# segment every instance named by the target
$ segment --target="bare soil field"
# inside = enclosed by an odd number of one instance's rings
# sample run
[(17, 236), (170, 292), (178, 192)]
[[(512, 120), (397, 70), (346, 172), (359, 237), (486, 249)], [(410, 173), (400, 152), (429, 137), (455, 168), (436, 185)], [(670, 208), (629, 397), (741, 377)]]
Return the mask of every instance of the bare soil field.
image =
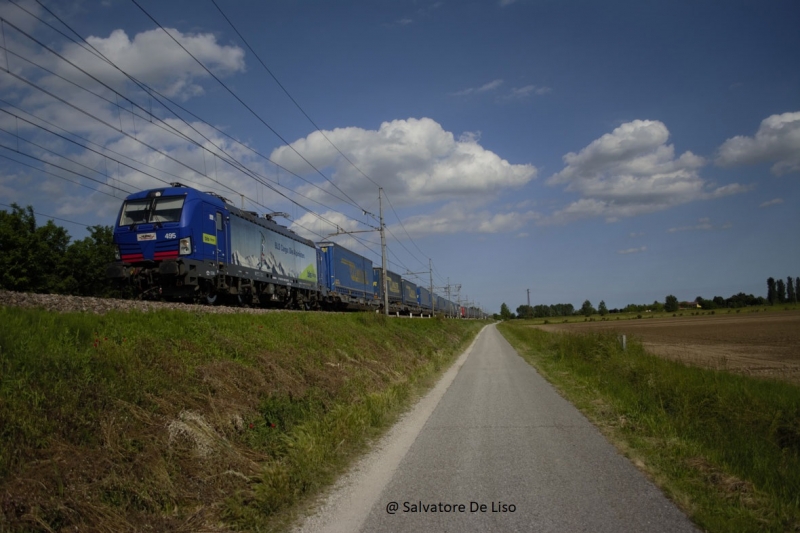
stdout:
[(666, 358), (717, 369), (723, 369), (748, 375), (781, 379), (800, 384), (800, 311), (781, 311), (777, 312), (694, 316), (671, 318), (660, 318), (594, 322), (532, 326), (548, 331), (586, 332), (593, 331), (613, 331), (639, 340), (649, 352)]

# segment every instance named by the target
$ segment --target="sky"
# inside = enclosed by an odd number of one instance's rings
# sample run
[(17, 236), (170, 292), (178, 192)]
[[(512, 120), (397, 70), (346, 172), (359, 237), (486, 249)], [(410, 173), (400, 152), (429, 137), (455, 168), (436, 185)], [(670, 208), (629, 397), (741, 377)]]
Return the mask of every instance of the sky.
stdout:
[(285, 225), (314, 241), (334, 240), (380, 264), (378, 187), (382, 187), (390, 270), (429, 286), (429, 263), (437, 293), (470, 302), (493, 314), (505, 302), (513, 311), (530, 297), (531, 305), (605, 301), (608, 308), (661, 301), (670, 293), (680, 300), (746, 293), (766, 296), (766, 278), (800, 277), (800, 30), (800, 4), (794, 0), (748, 1), (595, 2), (562, 0), (390, 1), (109, 0), (93, 1), (15, 0), (0, 2), (3, 47), (0, 66), (0, 209), (13, 202), (35, 208), (40, 225), (53, 216), (77, 239), (87, 236), (85, 225), (113, 225), (125, 195), (175, 181), (221, 194), (249, 210), (286, 213)]

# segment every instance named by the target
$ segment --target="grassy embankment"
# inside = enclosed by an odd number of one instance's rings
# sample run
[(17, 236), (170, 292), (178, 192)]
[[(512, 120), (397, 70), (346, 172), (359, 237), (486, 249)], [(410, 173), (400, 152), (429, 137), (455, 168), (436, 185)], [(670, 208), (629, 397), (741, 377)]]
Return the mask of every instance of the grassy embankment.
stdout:
[(393, 421), (412, 398), (461, 352), (483, 324), (475, 321), (387, 319), (373, 314), (288, 313), (216, 315), (174, 311), (111, 313), (102, 316), (0, 307), (0, 531), (176, 531), (273, 530), (285, 527), (298, 506), (335, 477), (367, 442)]
[(500, 324), (499, 329), (519, 352), (599, 427), (602, 432), (642, 469), (701, 527), (712, 532), (745, 531), (800, 531), (800, 388), (794, 385), (687, 366), (649, 355), (637, 342), (631, 342), (624, 353), (615, 334), (586, 334), (547, 333), (521, 322)]

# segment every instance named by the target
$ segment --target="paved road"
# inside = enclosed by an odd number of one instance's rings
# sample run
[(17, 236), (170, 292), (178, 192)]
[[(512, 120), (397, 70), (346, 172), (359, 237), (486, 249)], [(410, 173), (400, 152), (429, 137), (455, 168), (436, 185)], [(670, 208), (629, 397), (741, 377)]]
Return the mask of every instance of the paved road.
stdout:
[[(319, 514), (306, 522), (303, 531), (342, 531), (387, 532), (405, 531), (502, 532), (517, 531), (590, 532), (696, 531), (690, 521), (626, 459), (619, 454), (586, 419), (518, 356), (493, 325), (484, 331), (421, 407), (407, 417), (376, 452), (358, 467), (356, 473), (339, 485)], [(394, 515), (386, 511), (392, 501), (399, 506)]]

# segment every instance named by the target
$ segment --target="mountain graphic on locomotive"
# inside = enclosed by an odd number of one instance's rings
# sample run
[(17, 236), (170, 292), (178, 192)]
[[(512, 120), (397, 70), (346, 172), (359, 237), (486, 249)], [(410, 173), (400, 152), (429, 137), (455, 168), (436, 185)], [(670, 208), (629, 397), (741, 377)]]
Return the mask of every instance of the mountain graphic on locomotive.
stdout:
[[(373, 267), (372, 261), (335, 243), (323, 242), (317, 244), (276, 223), (269, 214), (263, 216), (237, 208), (220, 195), (173, 183), (168, 187), (146, 190), (129, 195), (122, 204), (114, 229), (115, 261), (107, 268), (107, 276), (122, 283), (130, 283), (142, 299), (162, 299), (212, 304), (225, 303), (303, 309), (382, 309), (381, 269)], [(390, 313), (432, 314), (468, 317), (473, 316), (473, 309), (460, 307), (388, 270)]]

